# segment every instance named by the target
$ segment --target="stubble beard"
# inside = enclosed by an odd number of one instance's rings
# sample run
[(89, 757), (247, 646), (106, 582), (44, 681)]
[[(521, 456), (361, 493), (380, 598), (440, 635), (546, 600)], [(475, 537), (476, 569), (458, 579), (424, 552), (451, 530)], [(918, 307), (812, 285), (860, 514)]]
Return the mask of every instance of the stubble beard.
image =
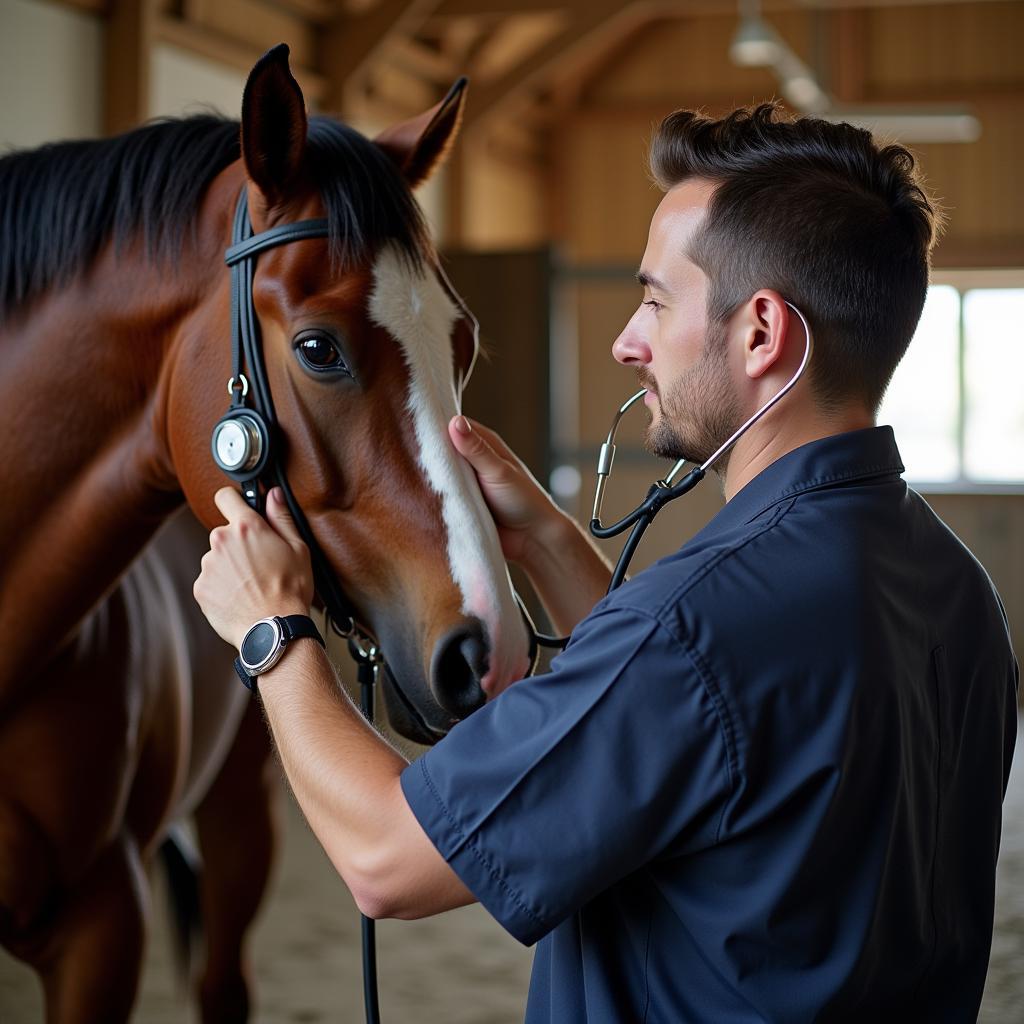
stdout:
[[(645, 438), (645, 448), (659, 457), (676, 460), (684, 459), (700, 466), (730, 437), (740, 423), (740, 409), (729, 378), (725, 340), (727, 331), (725, 323), (709, 328), (700, 360), (657, 396), (659, 416), (648, 428)], [(638, 375), (642, 386), (653, 384), (653, 377), (642, 367)], [(726, 452), (713, 468), (720, 474), (724, 472), (728, 457)]]

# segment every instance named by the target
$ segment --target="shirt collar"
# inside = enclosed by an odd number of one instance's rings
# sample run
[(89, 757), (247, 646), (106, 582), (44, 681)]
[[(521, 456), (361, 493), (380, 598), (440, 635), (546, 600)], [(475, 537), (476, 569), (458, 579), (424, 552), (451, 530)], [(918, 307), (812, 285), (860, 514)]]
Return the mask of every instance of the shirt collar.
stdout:
[(876, 477), (899, 476), (904, 469), (891, 426), (880, 426), (836, 434), (807, 443), (789, 452), (771, 464), (740, 490), (700, 532), (700, 536), (751, 521), (782, 500), (806, 492)]

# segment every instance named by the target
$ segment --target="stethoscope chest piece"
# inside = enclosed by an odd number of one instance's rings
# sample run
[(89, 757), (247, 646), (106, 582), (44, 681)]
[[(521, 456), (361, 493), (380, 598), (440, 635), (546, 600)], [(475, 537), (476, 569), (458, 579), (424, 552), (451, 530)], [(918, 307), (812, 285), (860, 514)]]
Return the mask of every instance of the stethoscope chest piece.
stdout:
[(230, 411), (216, 425), (211, 436), (211, 452), (215, 462), (221, 470), (232, 477), (248, 479), (258, 476), (266, 466), (269, 453), (268, 427), (253, 409), (242, 407)]

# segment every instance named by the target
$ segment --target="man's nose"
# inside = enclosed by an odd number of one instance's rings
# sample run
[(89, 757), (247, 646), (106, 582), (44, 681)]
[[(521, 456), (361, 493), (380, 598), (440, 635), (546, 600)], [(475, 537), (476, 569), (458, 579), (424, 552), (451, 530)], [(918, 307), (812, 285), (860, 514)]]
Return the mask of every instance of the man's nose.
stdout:
[(639, 315), (643, 312), (643, 307), (639, 307), (612, 345), (612, 354), (616, 361), (624, 365), (648, 364), (651, 360), (651, 350), (645, 335), (639, 328), (637, 323)]

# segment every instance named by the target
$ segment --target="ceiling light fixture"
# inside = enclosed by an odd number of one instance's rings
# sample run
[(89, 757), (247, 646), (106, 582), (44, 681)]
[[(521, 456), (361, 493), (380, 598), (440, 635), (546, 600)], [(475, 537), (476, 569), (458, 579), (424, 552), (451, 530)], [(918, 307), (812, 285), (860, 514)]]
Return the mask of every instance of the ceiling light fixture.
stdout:
[(770, 67), (778, 80), (781, 93), (792, 106), (803, 113), (814, 114), (834, 123), (845, 122), (910, 143), (974, 142), (981, 136), (981, 123), (968, 107), (950, 108), (838, 107), (821, 86), (813, 72), (786, 43), (772, 25), (761, 16), (759, 0), (739, 0), (740, 21), (729, 48), (730, 59), (740, 67)]
[(735, 65), (747, 67), (770, 66), (777, 60), (780, 54), (780, 40), (775, 30), (756, 14), (748, 14), (742, 17), (736, 32), (730, 45), (730, 56)]

